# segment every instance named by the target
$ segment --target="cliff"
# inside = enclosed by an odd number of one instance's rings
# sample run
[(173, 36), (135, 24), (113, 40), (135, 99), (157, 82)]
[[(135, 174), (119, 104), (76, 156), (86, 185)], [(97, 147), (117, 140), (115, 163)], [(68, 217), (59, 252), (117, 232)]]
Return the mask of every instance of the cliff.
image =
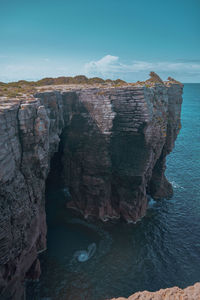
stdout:
[(127, 298), (119, 297), (121, 298), (114, 298), (110, 300), (184, 300), (200, 300), (200, 283), (196, 283), (195, 285), (188, 287), (184, 289), (181, 289), (177, 287), (162, 289), (156, 292), (147, 292), (149, 291), (138, 292)]
[(51, 159), (62, 141), (62, 174), (63, 186), (69, 187), (71, 199), (67, 206), (77, 211), (86, 218), (98, 218), (104, 221), (113, 218), (122, 218), (129, 222), (135, 222), (145, 215), (149, 195), (154, 198), (170, 197), (173, 191), (171, 185), (164, 176), (166, 155), (171, 151), (180, 128), (180, 117), (182, 98), (182, 86), (178, 84), (169, 82), (164, 84), (155, 84), (151, 86), (130, 86), (97, 88), (76, 86), (69, 90), (55, 91), (47, 91), (39, 92), (34, 96), (26, 96), (16, 99), (0, 98), (0, 202), (1, 208), (0, 225), (0, 293), (4, 299), (21, 299), (24, 292), (24, 278), (37, 279), (40, 273), (40, 268), (37, 254), (46, 248), (45, 193), (45, 183), (49, 172)]

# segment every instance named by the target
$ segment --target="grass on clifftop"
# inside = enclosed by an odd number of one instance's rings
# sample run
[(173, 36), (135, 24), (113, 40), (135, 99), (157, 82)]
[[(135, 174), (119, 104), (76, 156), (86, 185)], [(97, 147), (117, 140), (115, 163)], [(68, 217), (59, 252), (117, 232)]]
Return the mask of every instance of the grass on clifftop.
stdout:
[[(118, 87), (126, 85), (139, 85), (149, 87), (153, 86), (155, 84), (159, 84), (163, 85), (165, 84), (162, 80), (156, 73), (152, 71), (149, 75), (151, 75), (149, 79), (145, 81), (138, 81), (135, 83), (128, 83), (120, 79), (114, 80), (108, 79), (104, 80), (104, 79), (98, 77), (88, 78), (84, 75), (80, 75), (73, 77), (64, 77), (64, 76), (56, 78), (47, 77), (37, 81), (30, 81), (22, 80), (15, 82), (6, 83), (0, 82), (0, 96), (5, 96), (13, 98), (14, 97), (19, 97), (24, 95), (29, 95), (33, 94), (37, 92), (39, 87), (57, 85), (80, 85), (78, 84), (85, 85), (83, 84), (89, 85), (108, 86)], [(168, 78), (169, 82), (178, 84), (182, 84), (169, 76)]]
[(79, 85), (77, 84), (85, 85), (83, 84), (92, 85), (97, 85), (95, 84), (106, 85), (119, 86), (126, 84), (126, 82), (120, 79), (114, 80), (109, 79), (105, 80), (101, 78), (97, 77), (89, 78), (83, 75), (77, 75), (79, 76), (71, 77), (66, 77), (50, 78), (52, 77), (42, 79), (37, 81), (30, 81), (22, 80), (15, 82), (6, 83), (0, 82), (0, 96), (4, 96), (13, 97), (20, 96), (24, 94), (33, 94), (37, 92), (36, 88), (49, 85), (49, 86), (54, 85), (72, 85), (74, 84)]

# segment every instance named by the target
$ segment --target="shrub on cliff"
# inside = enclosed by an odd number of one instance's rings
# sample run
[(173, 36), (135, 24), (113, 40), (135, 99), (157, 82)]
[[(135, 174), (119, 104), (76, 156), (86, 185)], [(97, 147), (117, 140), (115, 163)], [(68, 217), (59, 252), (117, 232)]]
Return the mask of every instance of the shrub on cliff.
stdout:
[(88, 81), (89, 84), (104, 84), (105, 82), (106, 81), (101, 78), (97, 77), (92, 77), (94, 78), (89, 78)]
[(111, 79), (107, 79), (106, 78), (105, 83), (112, 84), (113, 81)]
[(116, 79), (118, 80), (114, 80), (114, 84), (118, 85), (122, 85), (126, 84), (126, 82), (120, 79)]
[(166, 79), (170, 82), (175, 83), (181, 85), (182, 85), (182, 83), (178, 81), (171, 77), (169, 77)]
[(77, 75), (79, 76), (75, 76), (74, 79), (76, 84), (83, 84), (88, 83), (88, 78), (86, 76), (82, 75)]
[(63, 84), (72, 84), (73, 82), (73, 77), (69, 77), (61, 76), (62, 77), (54, 78), (54, 84), (60, 85)]
[(40, 85), (38, 86), (43, 85), (53, 85), (54, 83), (54, 79), (52, 78), (44, 78), (36, 82), (36, 85)]

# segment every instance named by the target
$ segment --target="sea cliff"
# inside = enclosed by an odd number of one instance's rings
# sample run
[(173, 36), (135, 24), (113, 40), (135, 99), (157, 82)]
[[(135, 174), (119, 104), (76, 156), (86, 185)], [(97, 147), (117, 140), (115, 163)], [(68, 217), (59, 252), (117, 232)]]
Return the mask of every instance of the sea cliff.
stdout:
[(166, 156), (173, 148), (178, 133), (181, 127), (180, 120), (182, 97), (182, 85), (175, 82), (167, 82), (162, 84), (107, 87), (89, 87), (75, 86), (69, 89), (64, 87), (60, 90), (56, 87), (52, 90), (44, 89), (33, 96), (24, 95), (18, 98), (0, 97), (0, 202), (1, 208), (0, 225), (0, 293), (4, 299), (21, 299), (24, 294), (24, 279), (38, 279), (40, 272), (40, 265), (36, 255), (46, 249), (45, 189), (45, 184), (50, 168), (50, 163), (53, 156), (58, 150), (62, 142), (62, 185), (68, 187), (71, 195), (71, 200), (66, 203), (67, 207), (77, 211), (86, 219), (97, 218), (106, 221), (113, 218), (126, 220), (128, 222), (135, 222), (144, 216), (146, 211), (149, 197), (156, 199), (172, 196), (173, 191), (171, 185), (164, 176)]

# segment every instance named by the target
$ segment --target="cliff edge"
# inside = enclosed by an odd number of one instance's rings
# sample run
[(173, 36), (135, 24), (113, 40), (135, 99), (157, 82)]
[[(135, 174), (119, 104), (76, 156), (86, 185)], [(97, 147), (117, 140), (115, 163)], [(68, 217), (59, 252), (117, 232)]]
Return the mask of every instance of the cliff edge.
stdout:
[(66, 205), (77, 211), (86, 218), (98, 218), (104, 221), (114, 218), (122, 218), (129, 222), (135, 222), (145, 215), (149, 195), (155, 199), (171, 196), (173, 192), (171, 185), (164, 176), (166, 155), (173, 149), (174, 143), (181, 126), (180, 119), (182, 96), (182, 86), (176, 82), (139, 86), (104, 87), (100, 88), (95, 86), (87, 87), (76, 86), (70, 89), (63, 87), (60, 91), (55, 86), (53, 91), (44, 90), (32, 96), (26, 96), (12, 99), (5, 97), (0, 97), (0, 200), (1, 211), (0, 220), (0, 293), (4, 299), (22, 299), (24, 292), (24, 279), (35, 279), (39, 277), (40, 267), (37, 255), (46, 248), (45, 189), (45, 184), (50, 168), (50, 161), (62, 141), (62, 173), (63, 185), (68, 187), (72, 198)]

